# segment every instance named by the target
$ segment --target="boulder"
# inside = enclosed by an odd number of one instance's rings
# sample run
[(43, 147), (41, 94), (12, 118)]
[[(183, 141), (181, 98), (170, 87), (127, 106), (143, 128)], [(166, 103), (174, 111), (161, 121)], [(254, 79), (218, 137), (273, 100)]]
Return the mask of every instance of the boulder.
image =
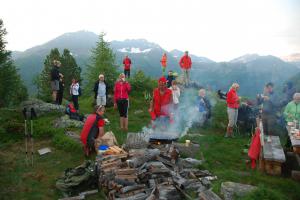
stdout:
[(254, 190), (258, 188), (255, 186), (238, 183), (232, 182), (223, 182), (221, 185), (221, 193), (224, 197), (224, 200), (233, 200), (235, 196), (239, 197), (243, 197), (244, 196), (248, 193), (253, 191)]
[(57, 128), (67, 128), (71, 127), (78, 128), (82, 128), (84, 124), (84, 122), (76, 120), (74, 120), (70, 119), (68, 115), (65, 115), (59, 118), (54, 121), (54, 127)]
[(34, 108), (35, 112), (38, 117), (42, 115), (44, 115), (50, 112), (55, 112), (64, 113), (65, 111), (65, 107), (61, 105), (58, 105), (47, 103), (41, 100), (37, 99), (31, 99), (26, 101), (25, 101), (20, 104), (20, 108), (23, 110), (25, 107), (27, 110), (27, 114), (28, 118), (30, 116), (30, 112), (31, 108)]
[(71, 131), (66, 131), (65, 134), (66, 135), (72, 139), (77, 142), (80, 142), (80, 135), (78, 133)]

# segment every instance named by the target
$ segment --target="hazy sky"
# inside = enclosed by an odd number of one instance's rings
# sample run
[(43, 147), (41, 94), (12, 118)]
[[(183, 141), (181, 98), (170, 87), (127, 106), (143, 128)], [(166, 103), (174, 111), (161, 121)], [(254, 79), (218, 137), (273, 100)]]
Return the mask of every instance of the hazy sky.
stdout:
[(300, 0), (147, 0), (109, 0), (105, 1), (97, 0), (18, 0), (1, 0), (0, 15), (8, 32), (7, 39), (8, 43), (7, 48), (11, 50), (25, 50), (33, 46), (42, 44), (64, 33), (85, 30), (91, 31), (98, 34), (102, 31), (106, 32), (108, 40), (118, 40), (144, 38), (152, 42), (157, 43), (167, 50), (177, 49), (188, 50), (194, 54), (207, 57), (216, 61), (226, 61), (247, 53), (258, 53), (264, 55), (284, 56), (293, 53), (300, 52)]

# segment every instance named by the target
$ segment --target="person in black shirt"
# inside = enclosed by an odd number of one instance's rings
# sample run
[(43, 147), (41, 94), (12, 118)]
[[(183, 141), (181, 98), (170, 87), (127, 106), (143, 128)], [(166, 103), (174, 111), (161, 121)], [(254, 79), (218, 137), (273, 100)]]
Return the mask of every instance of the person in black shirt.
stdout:
[(63, 76), (60, 76), (59, 85), (59, 89), (57, 93), (57, 97), (56, 101), (58, 105), (61, 105), (62, 103), (64, 88), (64, 83)]
[(61, 72), (60, 74), (59, 72), (59, 68), (61, 65), (60, 61), (54, 60), (53, 63), (53, 67), (51, 71), (51, 85), (52, 95), (53, 103), (57, 104), (57, 93), (59, 90), (59, 82), (60, 76), (62, 76)]
[(174, 78), (173, 73), (171, 70), (168, 72), (167, 81), (167, 88), (170, 88), (172, 85), (172, 81), (175, 80), (175, 76)]

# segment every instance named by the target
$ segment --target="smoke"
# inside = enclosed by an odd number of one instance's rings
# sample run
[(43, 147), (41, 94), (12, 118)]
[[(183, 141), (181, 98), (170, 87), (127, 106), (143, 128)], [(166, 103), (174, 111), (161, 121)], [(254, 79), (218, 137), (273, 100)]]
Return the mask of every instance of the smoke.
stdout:
[[(168, 118), (161, 118), (155, 121), (154, 127), (144, 127), (142, 130), (143, 133), (147, 133), (151, 136), (149, 137), (158, 139), (162, 138), (167, 139), (175, 139), (183, 136), (187, 134), (189, 129), (196, 123), (199, 124), (203, 123), (204, 119), (204, 115), (200, 113), (196, 100), (198, 95), (198, 90), (194, 88), (181, 88), (181, 94), (179, 102), (179, 106), (177, 108), (171, 107), (171, 111), (173, 118), (172, 124), (171, 122), (170, 124)], [(212, 106), (216, 103), (213, 98), (209, 98)]]

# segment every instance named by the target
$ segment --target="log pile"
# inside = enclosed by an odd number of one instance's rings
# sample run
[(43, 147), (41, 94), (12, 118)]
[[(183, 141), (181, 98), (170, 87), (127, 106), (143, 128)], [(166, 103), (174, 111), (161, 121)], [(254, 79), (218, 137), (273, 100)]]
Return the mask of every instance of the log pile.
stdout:
[(118, 154), (106, 155), (98, 155), (96, 159), (99, 185), (100, 189), (104, 191), (107, 195), (108, 199), (113, 200), (143, 200), (166, 199), (170, 199), (174, 200), (178, 199), (193, 199), (190, 195), (191, 192), (198, 197), (203, 192), (211, 188), (210, 181), (216, 179), (208, 170), (201, 170), (194, 168), (184, 168), (182, 164), (183, 159), (180, 158), (179, 152), (175, 145), (161, 145), (160, 149), (150, 147), (146, 149), (132, 149), (127, 152), (122, 151)]

